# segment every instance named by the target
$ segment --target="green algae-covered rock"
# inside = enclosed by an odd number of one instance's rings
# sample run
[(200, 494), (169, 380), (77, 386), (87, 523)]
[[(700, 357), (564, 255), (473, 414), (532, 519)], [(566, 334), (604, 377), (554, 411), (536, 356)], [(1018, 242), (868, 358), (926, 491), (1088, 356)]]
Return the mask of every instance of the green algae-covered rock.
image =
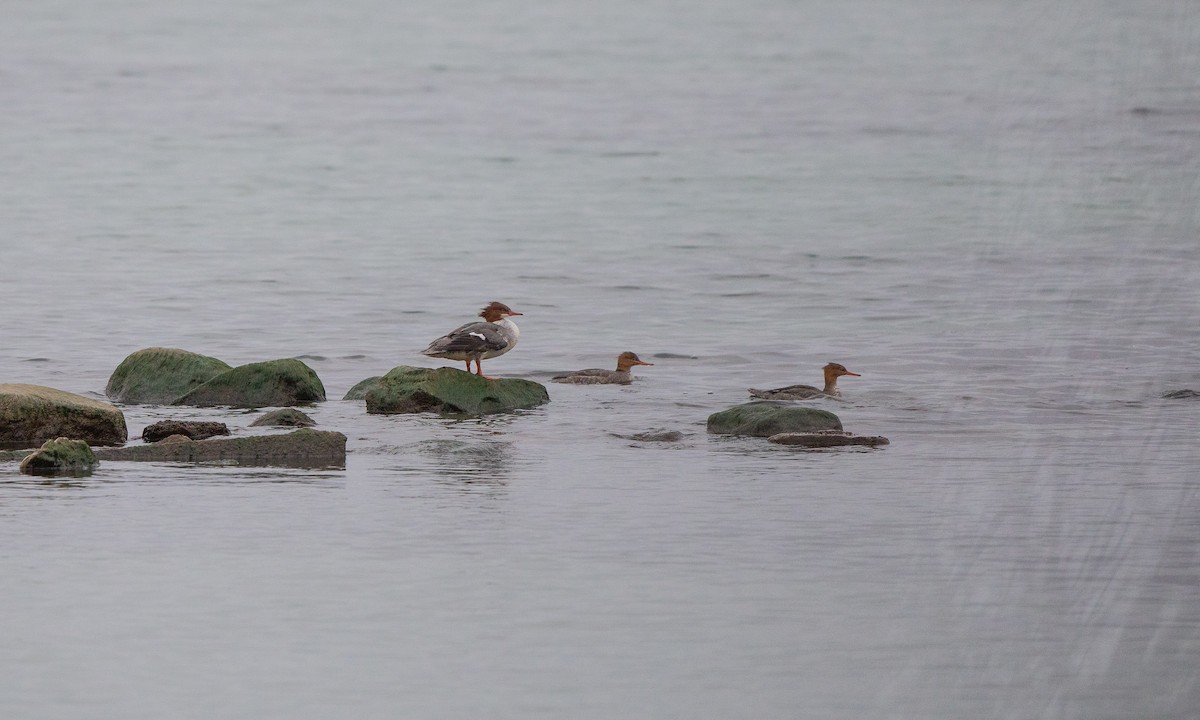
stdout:
[(21, 473), (39, 475), (54, 475), (63, 474), (80, 475), (91, 471), (99, 462), (86, 441), (60, 437), (45, 442), (38, 450), (24, 458), (19, 467)]
[(121, 362), (111, 375), (106, 388), (106, 396), (115, 401), (130, 404), (169, 404), (181, 396), (218, 375), (231, 369), (229, 365), (219, 359), (175, 348), (152, 347), (134, 352)]
[(176, 400), (171, 404), (206, 407), (223, 406), (248, 408), (265, 407), (282, 407), (320, 402), (326, 400), (324, 387), (316, 373), (302, 361), (292, 358), (255, 363), (239, 366), (216, 376)]
[(294, 408), (281, 408), (266, 413), (250, 424), (252, 426), (301, 427), (307, 427), (317, 425), (308, 415)]
[(48, 387), (22, 384), (0, 384), (0, 443), (29, 443), (30, 446), (60, 437), (78, 439), (93, 445), (119, 445), (127, 441), (128, 433), (123, 413), (111, 404)]
[(379, 384), (383, 376), (373, 376), (365, 379), (354, 385), (344, 396), (342, 400), (364, 400), (366, 396), (367, 391)]
[(550, 401), (547, 389), (541, 384), (528, 380), (508, 378), (489, 380), (464, 371), (446, 367), (433, 369), (399, 365), (387, 373), (365, 395), (367, 412), (376, 414), (429, 412), (476, 415), (494, 413), (534, 407)]
[(195, 440), (179, 437), (152, 444), (132, 445), (120, 448), (99, 448), (95, 451), (98, 458), (104, 461), (192, 462), (230, 462), (242, 465), (258, 466), (325, 467), (344, 464), (347, 438), (343, 433), (302, 428), (289, 433), (260, 436)]
[(829, 411), (778, 401), (763, 401), (741, 404), (710, 415), (707, 422), (708, 433), (767, 437), (781, 433), (800, 433), (843, 429), (840, 419)]

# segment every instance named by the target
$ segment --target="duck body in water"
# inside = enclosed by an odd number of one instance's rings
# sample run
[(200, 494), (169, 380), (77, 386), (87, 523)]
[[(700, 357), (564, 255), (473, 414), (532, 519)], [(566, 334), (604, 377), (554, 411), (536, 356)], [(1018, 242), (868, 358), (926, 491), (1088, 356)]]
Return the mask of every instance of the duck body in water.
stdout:
[(649, 366), (654, 364), (642, 361), (635, 353), (626, 351), (620, 354), (617, 359), (617, 370), (593, 369), (587, 369), (578, 371), (565, 375), (553, 377), (552, 381), (557, 383), (580, 384), (630, 384), (633, 380), (631, 368), (638, 365)]
[(860, 374), (848, 371), (842, 364), (830, 362), (823, 367), (825, 381), (824, 388), (819, 388), (808, 385), (794, 385), (768, 390), (748, 389), (751, 396), (763, 399), (776, 400), (796, 400), (813, 399), (827, 397), (840, 398), (841, 393), (837, 386), (837, 379), (842, 376), (860, 376)]

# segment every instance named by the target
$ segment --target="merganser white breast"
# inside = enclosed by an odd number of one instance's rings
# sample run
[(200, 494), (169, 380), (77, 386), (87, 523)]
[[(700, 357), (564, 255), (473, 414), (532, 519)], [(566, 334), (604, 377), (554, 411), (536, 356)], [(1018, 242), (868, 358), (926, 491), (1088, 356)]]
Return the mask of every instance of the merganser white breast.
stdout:
[(483, 321), (468, 323), (433, 341), (421, 354), (428, 356), (466, 362), (467, 372), (471, 372), (471, 360), (476, 362), (476, 375), (487, 378), (482, 372), (481, 360), (500, 356), (511, 350), (519, 340), (520, 330), (510, 317), (522, 315), (502, 303), (493, 301), (483, 308), (479, 314)]
[(811, 399), (825, 397), (840, 397), (841, 393), (837, 386), (837, 379), (842, 376), (861, 376), (860, 374), (848, 371), (842, 364), (830, 362), (823, 367), (825, 382), (823, 389), (808, 385), (795, 385), (766, 390), (749, 389), (749, 393), (754, 397), (776, 400), (794, 400)]
[(633, 380), (631, 368), (638, 365), (650, 366), (654, 364), (642, 361), (635, 353), (626, 351), (620, 354), (617, 359), (617, 370), (593, 369), (585, 369), (565, 375), (553, 377), (551, 381), (559, 383), (582, 384), (630, 384)]

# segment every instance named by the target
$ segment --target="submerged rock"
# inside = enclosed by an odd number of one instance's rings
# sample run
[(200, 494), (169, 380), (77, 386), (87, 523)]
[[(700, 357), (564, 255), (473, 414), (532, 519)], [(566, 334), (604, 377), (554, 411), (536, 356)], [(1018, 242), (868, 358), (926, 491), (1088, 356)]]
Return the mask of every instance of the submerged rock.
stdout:
[(806, 433), (827, 430), (843, 430), (841, 422), (836, 415), (828, 411), (781, 401), (759, 401), (737, 405), (709, 416), (707, 423), (708, 433), (768, 437), (786, 432)]
[(246, 408), (269, 407), (283, 407), (325, 401), (325, 390), (316, 372), (300, 360), (289, 358), (242, 365), (217, 375), (172, 402), (173, 405), (184, 405), (204, 407), (223, 406)]
[(505, 378), (489, 380), (464, 371), (446, 367), (433, 369), (408, 366), (398, 366), (387, 373), (365, 395), (367, 413), (379, 414), (430, 412), (449, 414), (480, 415), (535, 407), (550, 401), (546, 387), (530, 380)]
[(199, 462), (225, 461), (245, 465), (277, 465), (299, 467), (319, 467), (345, 464), (346, 436), (342, 433), (304, 428), (285, 434), (235, 438), (216, 438), (198, 441), (182, 438), (146, 445), (136, 445), (120, 448), (99, 448), (95, 451), (98, 458), (105, 461)]
[(307, 414), (293, 408), (281, 408), (266, 413), (249, 425), (254, 426), (297, 427), (307, 427), (317, 425)]
[(36, 444), (62, 437), (82, 440), (93, 445), (119, 445), (127, 441), (128, 434), (123, 413), (111, 404), (48, 387), (23, 384), (0, 384), (0, 442)]
[(152, 443), (161, 441), (175, 435), (181, 435), (188, 439), (199, 440), (221, 435), (229, 435), (230, 431), (225, 423), (204, 421), (189, 421), (165, 420), (154, 423), (143, 430), (142, 439), (146, 442)]
[(354, 385), (344, 396), (342, 400), (363, 400), (370, 389), (378, 385), (383, 376), (373, 376), (365, 379)]
[(99, 463), (93, 451), (85, 441), (60, 437), (45, 442), (40, 448), (23, 459), (19, 468), (21, 473), (39, 475), (57, 475), (61, 474), (80, 475), (89, 472)]
[(641, 442), (679, 442), (684, 439), (684, 434), (679, 431), (660, 429), (651, 430), (627, 435), (615, 434), (614, 435), (621, 438)]
[(1189, 389), (1183, 389), (1175, 391), (1169, 392), (1162, 395), (1162, 398), (1167, 399), (1187, 399), (1200, 398), (1200, 392)]
[(106, 396), (115, 401), (130, 404), (168, 404), (216, 376), (231, 369), (229, 365), (219, 359), (176, 348), (153, 347), (136, 351), (123, 360), (111, 375), (106, 387)]
[(786, 445), (794, 445), (813, 448), (820, 448), (852, 445), (869, 446), (873, 447), (890, 444), (888, 438), (880, 436), (860, 436), (842, 431), (819, 431), (817, 432), (790, 432), (773, 435), (767, 438), (769, 442)]

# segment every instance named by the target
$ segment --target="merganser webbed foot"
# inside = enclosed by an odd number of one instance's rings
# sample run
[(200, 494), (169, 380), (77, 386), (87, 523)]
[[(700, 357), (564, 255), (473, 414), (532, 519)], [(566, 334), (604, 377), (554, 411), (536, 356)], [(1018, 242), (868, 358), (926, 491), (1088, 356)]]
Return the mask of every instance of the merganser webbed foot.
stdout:
[(465, 324), (431, 342), (422, 355), (465, 362), (467, 371), (471, 373), (471, 362), (475, 362), (477, 375), (489, 380), (494, 379), (483, 374), (481, 360), (497, 357), (510, 351), (517, 343), (520, 336), (519, 328), (509, 317), (522, 315), (502, 303), (493, 301), (483, 308), (478, 315), (484, 320)]
[(635, 353), (626, 351), (620, 354), (617, 359), (617, 370), (593, 369), (587, 369), (574, 372), (566, 375), (552, 377), (552, 382), (575, 384), (629, 384), (634, 380), (630, 368), (639, 365), (652, 367), (653, 363), (643, 362)]
[(837, 379), (842, 376), (862, 376), (858, 373), (850, 372), (842, 364), (830, 362), (823, 367), (825, 381), (824, 388), (819, 388), (808, 385), (794, 385), (768, 390), (748, 389), (751, 396), (764, 399), (779, 400), (799, 400), (826, 397), (838, 398), (841, 394), (837, 386)]

